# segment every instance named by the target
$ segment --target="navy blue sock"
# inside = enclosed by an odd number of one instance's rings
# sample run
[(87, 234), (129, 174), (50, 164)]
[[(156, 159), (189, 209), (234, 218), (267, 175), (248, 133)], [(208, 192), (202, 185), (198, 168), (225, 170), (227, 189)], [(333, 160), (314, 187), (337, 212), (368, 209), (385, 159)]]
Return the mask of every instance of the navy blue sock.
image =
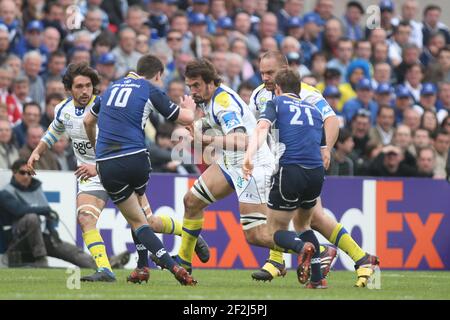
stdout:
[(315, 248), (315, 253), (312, 258), (311, 263), (311, 281), (313, 282), (317, 282), (321, 280), (322, 278), (321, 272), (320, 255), (320, 245), (317, 239), (317, 238), (312, 230), (307, 230), (300, 234), (299, 233), (299, 238), (303, 240), (305, 242), (309, 242), (313, 244)]
[(175, 262), (169, 254), (168, 254), (161, 241), (154, 233), (148, 225), (144, 225), (135, 230), (135, 234), (140, 241), (147, 249), (158, 257), (166, 268), (172, 272), (173, 267), (175, 266)]
[(294, 232), (286, 230), (279, 230), (274, 233), (274, 234), (273, 238), (276, 245), (284, 249), (288, 249), (286, 251), (290, 249), (297, 253), (299, 253), (303, 247), (304, 243), (301, 239), (299, 239), (298, 235)]
[(148, 261), (148, 251), (147, 249), (140, 241), (133, 230), (131, 230), (132, 237), (137, 250), (138, 256), (137, 267), (140, 268), (148, 267), (149, 266)]

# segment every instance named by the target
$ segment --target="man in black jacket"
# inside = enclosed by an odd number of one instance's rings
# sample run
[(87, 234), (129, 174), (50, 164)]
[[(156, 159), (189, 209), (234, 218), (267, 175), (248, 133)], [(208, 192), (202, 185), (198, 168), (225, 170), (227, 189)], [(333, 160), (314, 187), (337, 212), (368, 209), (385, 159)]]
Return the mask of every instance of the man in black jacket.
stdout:
[[(48, 267), (47, 256), (58, 258), (69, 262), (82, 268), (96, 268), (95, 263), (91, 256), (78, 247), (73, 244), (60, 240), (56, 228), (59, 219), (57, 213), (51, 209), (45, 196), (39, 180), (31, 177), (28, 170), (26, 161), (19, 159), (13, 163), (12, 167), (13, 175), (9, 184), (4, 189), (0, 191), (0, 227), (4, 233), (10, 233), (11, 240), (8, 246), (8, 251), (31, 251), (32, 260), (33, 260), (32, 266), (37, 267)], [(128, 263), (129, 255), (122, 254), (111, 259), (111, 264), (117, 266)], [(45, 217), (45, 224), (41, 222), (41, 217)], [(42, 224), (45, 228), (40, 228)], [(7, 231), (9, 228), (11, 232)]]

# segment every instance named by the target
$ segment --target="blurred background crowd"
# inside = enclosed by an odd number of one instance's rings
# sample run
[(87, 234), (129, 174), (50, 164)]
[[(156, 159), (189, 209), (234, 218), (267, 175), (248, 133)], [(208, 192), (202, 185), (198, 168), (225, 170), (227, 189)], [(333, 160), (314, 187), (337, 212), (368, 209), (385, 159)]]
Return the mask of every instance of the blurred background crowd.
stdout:
[[(43, 1), (39, 0), (0, 0), (0, 168), (8, 169), (17, 158), (27, 159), (54, 118), (54, 108), (67, 96), (61, 80), (68, 63), (87, 61), (99, 72), (102, 80), (99, 88), (101, 92), (113, 81), (134, 69), (139, 58), (146, 53), (156, 54), (165, 64), (164, 90), (175, 101), (186, 92), (183, 75), (186, 64), (195, 57), (207, 57), (213, 62), (225, 84), (238, 92), (245, 102), (249, 102), (252, 91), (263, 82), (258, 70), (258, 58), (261, 53), (270, 50), (280, 50), (286, 55), (289, 65), (299, 70), (304, 82), (319, 89), (338, 115), (341, 127), (338, 140), (333, 151), (329, 175), (399, 176), (449, 179), (450, 115), (450, 31), (442, 19), (442, 8), (431, 1), (419, 2), (415, 0), (393, 1), (389, 0), (373, 1), (376, 7), (374, 15), (370, 16), (366, 1), (300, 0), (269, 1), (265, 0), (89, 0), (78, 1), (68, 0)], [(145, 127), (154, 172), (198, 173), (205, 169), (205, 165), (190, 165), (173, 159), (172, 154), (177, 142), (171, 139), (175, 127), (154, 113)], [(41, 158), (38, 169), (59, 170), (75, 170), (76, 164), (69, 138), (63, 138)]]

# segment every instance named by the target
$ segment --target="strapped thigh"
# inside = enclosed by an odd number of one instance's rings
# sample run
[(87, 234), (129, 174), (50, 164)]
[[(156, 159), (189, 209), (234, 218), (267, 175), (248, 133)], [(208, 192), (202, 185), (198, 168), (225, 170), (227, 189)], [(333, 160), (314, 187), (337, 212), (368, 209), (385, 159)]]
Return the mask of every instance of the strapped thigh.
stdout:
[(204, 182), (201, 176), (194, 182), (194, 184), (191, 189), (191, 191), (197, 198), (201, 200), (208, 205), (213, 203), (217, 201), (216, 199), (209, 190), (205, 183)]
[(267, 219), (266, 215), (258, 212), (254, 212), (244, 215), (240, 214), (240, 220), (243, 230), (248, 230), (256, 227), (260, 225), (265, 224)]
[[(96, 219), (98, 220), (100, 213), (101, 215), (101, 210), (94, 206), (94, 205), (89, 204), (85, 204), (83, 205), (82, 205), (77, 208), (77, 212), (78, 214), (82, 212), (85, 214), (88, 214), (92, 216)], [(95, 213), (94, 212), (98, 213), (98, 217)], [(85, 209), (88, 208), (89, 208), (89, 210)]]

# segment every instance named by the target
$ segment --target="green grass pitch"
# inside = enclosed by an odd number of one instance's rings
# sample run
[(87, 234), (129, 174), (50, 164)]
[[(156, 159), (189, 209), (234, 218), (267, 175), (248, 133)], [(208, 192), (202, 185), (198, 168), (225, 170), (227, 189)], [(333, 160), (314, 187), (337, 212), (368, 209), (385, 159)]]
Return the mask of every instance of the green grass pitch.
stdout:
[[(328, 277), (329, 289), (325, 290), (309, 290), (304, 288), (297, 282), (295, 270), (290, 270), (285, 278), (279, 278), (267, 283), (252, 281), (250, 277), (252, 270), (195, 270), (194, 275), (199, 282), (198, 287), (183, 287), (177, 283), (169, 272), (152, 268), (150, 280), (147, 284), (130, 284), (125, 281), (130, 270), (116, 270), (117, 283), (81, 283), (81, 289), (67, 289), (67, 280), (70, 275), (63, 269), (0, 269), (0, 299), (86, 299), (90, 300), (101, 299), (144, 299), (155, 300), (159, 299), (190, 300), (255, 300), (262, 299), (266, 300), (321, 299), (363, 299), (367, 300), (388, 299), (402, 300), (415, 299), (450, 299), (450, 272), (446, 271), (427, 272), (411, 271), (381, 271), (381, 290), (370, 290), (366, 288), (353, 288), (355, 273), (347, 271), (331, 271)], [(82, 270), (80, 274), (85, 275), (90, 274), (91, 270)]]

